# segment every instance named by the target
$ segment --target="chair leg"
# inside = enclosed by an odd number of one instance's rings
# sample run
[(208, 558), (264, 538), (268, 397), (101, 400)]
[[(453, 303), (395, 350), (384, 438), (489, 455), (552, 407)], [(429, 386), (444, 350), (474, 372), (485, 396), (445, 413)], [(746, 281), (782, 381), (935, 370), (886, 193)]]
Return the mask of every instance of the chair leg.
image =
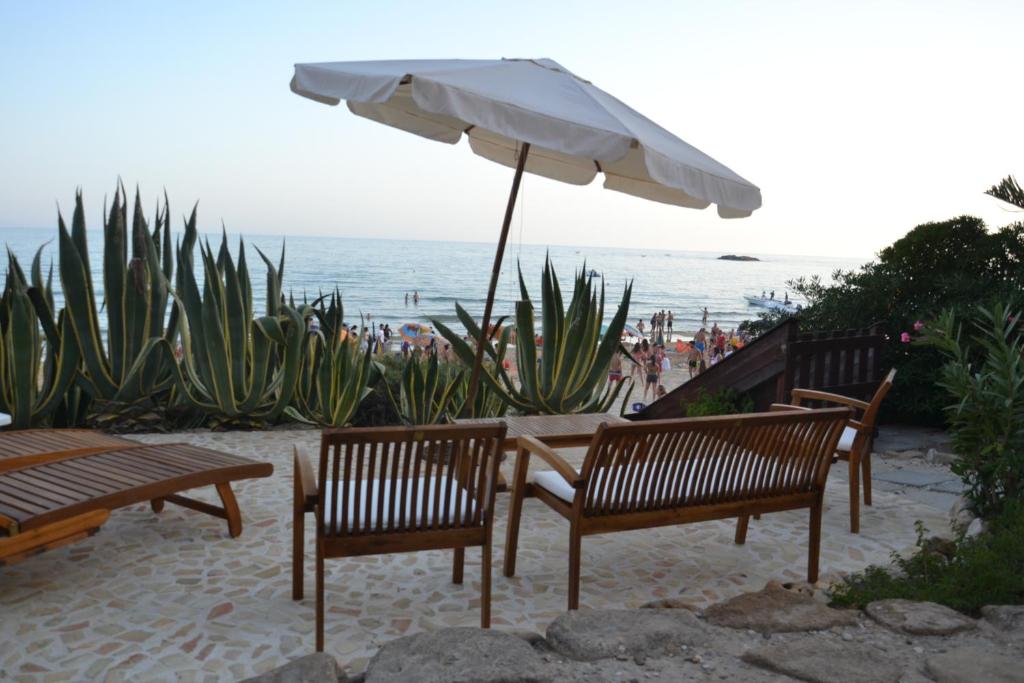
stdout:
[(460, 585), (463, 583), (465, 554), (465, 548), (454, 548), (454, 555), (453, 568), (452, 583)]
[(228, 524), (229, 534), (232, 538), (238, 537), (242, 532), (242, 522), (239, 507), (236, 499), (230, 487), (230, 483), (225, 482), (216, 484), (216, 489), (220, 497)]
[(859, 483), (860, 467), (860, 459), (855, 450), (850, 452), (849, 461), (849, 486), (850, 508), (850, 528), (852, 533), (859, 533), (860, 520), (859, 517), (859, 509), (860, 487)]
[(481, 628), (489, 629), (491, 618), (491, 590), (492, 568), (492, 543), (489, 533), (488, 537), (482, 548), (482, 557), (481, 566), (482, 570), (481, 583)]
[(520, 451), (516, 459), (514, 475), (510, 497), (503, 568), (504, 577), (512, 577), (515, 573), (519, 530), (524, 496), (529, 458), (528, 452)]
[(163, 511), (165, 503), (165, 500), (162, 498), (155, 498), (150, 501), (151, 505), (151, 508), (154, 513), (159, 513)]
[(324, 652), (324, 629), (324, 560), (322, 543), (318, 540), (317, 544), (316, 561), (316, 652)]
[(820, 550), (822, 512), (822, 502), (819, 500), (817, 504), (811, 507), (810, 512), (810, 524), (808, 564), (808, 583), (816, 583), (818, 579)]
[(581, 562), (581, 543), (582, 539), (578, 525), (573, 522), (570, 527), (569, 552), (569, 573), (568, 596), (568, 610), (575, 610), (579, 609), (580, 586)]
[(742, 546), (745, 542), (750, 517), (747, 515), (743, 515), (738, 518), (735, 536), (735, 543)]
[(863, 488), (864, 504), (868, 506), (872, 506), (872, 486), (871, 463), (871, 453), (869, 449), (862, 457), (861, 466), (862, 464), (862, 484)]
[(304, 522), (305, 512), (300, 502), (296, 501), (293, 507), (293, 520), (292, 577), (292, 598), (297, 601), (303, 599), (304, 589)]

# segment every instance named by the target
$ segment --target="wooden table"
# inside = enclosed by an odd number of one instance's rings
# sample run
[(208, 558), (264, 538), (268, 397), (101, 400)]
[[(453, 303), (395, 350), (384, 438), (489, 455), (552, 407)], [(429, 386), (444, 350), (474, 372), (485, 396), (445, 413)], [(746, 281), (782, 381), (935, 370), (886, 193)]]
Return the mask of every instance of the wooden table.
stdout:
[(625, 418), (605, 413), (588, 413), (590, 414), (524, 416), (496, 418), (462, 419), (455, 420), (456, 424), (493, 424), (504, 421), (507, 426), (507, 435), (502, 448), (506, 451), (514, 451), (516, 447), (516, 439), (521, 436), (532, 436), (551, 448), (564, 447), (588, 446), (599, 425), (604, 422), (609, 424), (626, 422)]

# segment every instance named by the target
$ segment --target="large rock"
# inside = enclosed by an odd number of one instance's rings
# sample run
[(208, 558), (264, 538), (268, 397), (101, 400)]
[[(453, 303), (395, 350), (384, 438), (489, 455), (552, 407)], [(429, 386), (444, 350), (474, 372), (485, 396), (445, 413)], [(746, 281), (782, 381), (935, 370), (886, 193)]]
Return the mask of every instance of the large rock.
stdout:
[(1024, 631), (1024, 605), (989, 605), (981, 608), (982, 617), (994, 626), (1004, 631)]
[(704, 613), (707, 621), (715, 625), (739, 629), (750, 629), (764, 633), (822, 630), (838, 626), (857, 625), (857, 616), (855, 611), (832, 609), (818, 602), (808, 594), (786, 589), (777, 584), (769, 583), (761, 591), (743, 594), (707, 608)]
[(820, 636), (807, 636), (788, 642), (759, 648), (746, 652), (742, 658), (748, 663), (801, 680), (813, 683), (833, 683), (838, 680), (847, 683), (894, 683), (901, 678), (901, 667), (889, 659), (877, 648), (854, 642), (837, 643)]
[(335, 659), (324, 653), (317, 653), (298, 658), (276, 669), (258, 676), (247, 679), (242, 683), (338, 683), (342, 679), (342, 674)]
[(865, 612), (873, 619), (885, 627), (912, 635), (933, 636), (944, 636), (976, 628), (977, 624), (974, 620), (945, 606), (930, 602), (918, 602), (900, 599), (891, 599), (872, 602), (865, 607)]
[(551, 679), (544, 671), (544, 662), (538, 653), (522, 638), (498, 631), (469, 628), (448, 628), (437, 631), (409, 636), (390, 641), (371, 659), (366, 672), (365, 683), (545, 683)]
[(1024, 669), (1020, 657), (1009, 657), (999, 652), (977, 647), (963, 647), (930, 657), (926, 661), (927, 672), (939, 683), (974, 683), (982, 681), (986, 683), (1021, 683), (1024, 679)]
[(703, 645), (707, 640), (706, 628), (694, 614), (684, 609), (642, 609), (638, 610), (586, 610), (569, 612), (559, 617), (549, 625), (546, 634), (549, 645), (560, 653), (577, 660), (595, 660), (614, 657), (655, 657), (678, 650), (683, 646)]

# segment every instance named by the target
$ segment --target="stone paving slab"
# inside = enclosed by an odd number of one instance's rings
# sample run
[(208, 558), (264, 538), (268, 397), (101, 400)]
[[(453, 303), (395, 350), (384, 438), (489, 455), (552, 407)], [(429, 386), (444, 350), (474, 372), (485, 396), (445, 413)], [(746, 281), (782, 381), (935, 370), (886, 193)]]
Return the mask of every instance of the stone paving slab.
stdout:
[(948, 472), (933, 472), (915, 469), (903, 469), (873, 474), (873, 479), (896, 484), (925, 488), (948, 482), (952, 479)]
[[(292, 448), (295, 443), (315, 454), (320, 434), (313, 430), (273, 430), (264, 432), (201, 432), (137, 437), (148, 443), (185, 441), (274, 463), (274, 476), (240, 483), (236, 488), (245, 527), (240, 539), (228, 538), (223, 521), (170, 505), (158, 516), (146, 504), (118, 510), (95, 537), (3, 569), (0, 600), (0, 681), (230, 681), (260, 674), (314, 651), (313, 539), (306, 537), (307, 599), (295, 603), (290, 596)], [(588, 537), (583, 544), (581, 604), (592, 609), (634, 608), (654, 600), (679, 599), (700, 607), (763, 587), (768, 580), (803, 581), (807, 548), (807, 514), (802, 511), (766, 515), (750, 524), (746, 546), (733, 545), (733, 520)], [(348, 671), (361, 671), (380, 646), (396, 637), (452, 626), (476, 626), (479, 621), (479, 550), (469, 550), (464, 585), (451, 585), (451, 552), (439, 551), (327, 561), (326, 648)], [(566, 606), (568, 529), (563, 519), (536, 500), (524, 505), (517, 576), (508, 580), (500, 575), (508, 496), (500, 495), (496, 507), (492, 621), (496, 629), (541, 632)], [(862, 509), (862, 534), (849, 534), (847, 489), (841, 463), (833, 469), (825, 499), (821, 557), (823, 580), (889, 560), (890, 553), (913, 546), (915, 519), (936, 530), (946, 523), (947, 510), (931, 509), (900, 494), (876, 493), (874, 506)], [(216, 503), (213, 489), (194, 491), (195, 498)], [(564, 454), (578, 466), (583, 449), (568, 449)]]

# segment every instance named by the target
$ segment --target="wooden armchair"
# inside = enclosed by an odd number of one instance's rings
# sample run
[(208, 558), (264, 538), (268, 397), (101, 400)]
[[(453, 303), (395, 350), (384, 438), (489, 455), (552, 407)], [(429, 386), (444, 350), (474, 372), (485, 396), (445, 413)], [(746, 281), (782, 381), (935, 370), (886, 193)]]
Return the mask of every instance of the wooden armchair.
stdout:
[[(515, 574), (519, 526), (524, 496), (535, 496), (569, 521), (569, 574), (568, 609), (579, 608), (581, 545), (584, 535), (738, 517), (735, 542), (744, 544), (750, 515), (804, 508), (810, 510), (810, 536), (807, 580), (814, 583), (818, 575), (822, 498), (832, 455), (851, 412), (846, 408), (649, 421), (600, 426), (593, 437), (581, 469), (577, 471), (550, 448), (531, 436), (519, 439), (507, 533), (504, 572), (507, 577)], [(530, 457), (537, 456), (553, 469), (536, 473), (531, 484), (526, 480)]]
[(896, 373), (896, 368), (890, 370), (877, 389), (870, 402), (866, 402), (836, 394), (814, 390), (796, 388), (792, 390), (792, 404), (772, 404), (771, 410), (792, 410), (796, 408), (807, 409), (803, 402), (813, 402), (846, 406), (855, 411), (855, 416), (850, 419), (839, 440), (835, 454), (835, 460), (845, 460), (849, 462), (850, 527), (852, 533), (859, 533), (860, 523), (860, 482), (863, 478), (864, 505), (872, 505), (871, 474), (871, 454), (878, 413), (881, 403), (892, 387)]
[(466, 546), (482, 547), (481, 627), (490, 627), (491, 556), (494, 498), (506, 425), (448, 425), (405, 427), (326, 429), (322, 433), (318, 473), (315, 477), (308, 460), (296, 449), (293, 554), (293, 599), (303, 598), (303, 517), (308, 510), (316, 513), (316, 650), (324, 651), (324, 559), (454, 548), (453, 583), (462, 584)]

